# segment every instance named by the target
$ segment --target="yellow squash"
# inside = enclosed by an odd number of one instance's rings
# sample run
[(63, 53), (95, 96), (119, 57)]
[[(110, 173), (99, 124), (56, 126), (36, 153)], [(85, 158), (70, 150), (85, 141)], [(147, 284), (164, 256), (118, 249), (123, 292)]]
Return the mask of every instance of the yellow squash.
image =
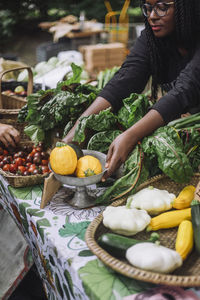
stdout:
[(183, 189), (179, 194), (177, 198), (175, 198), (173, 203), (173, 207), (177, 209), (182, 209), (190, 207), (191, 201), (194, 199), (195, 187), (191, 185), (189, 185), (184, 188)]
[(151, 219), (150, 223), (147, 228), (147, 232), (148, 231), (154, 230), (153, 231), (166, 228), (171, 228), (179, 226), (180, 223), (184, 220), (191, 220), (191, 208), (186, 208), (188, 209), (176, 210), (175, 210), (163, 213)]
[(181, 222), (178, 228), (178, 229), (175, 246), (176, 251), (179, 253), (183, 260), (185, 260), (192, 250), (193, 248), (194, 242), (193, 231), (192, 222), (188, 220), (185, 220)]
[(50, 164), (53, 171), (58, 174), (64, 175), (68, 175), (73, 174), (76, 168), (77, 164), (77, 157), (76, 153), (72, 147), (71, 147), (67, 145), (63, 146), (60, 146), (56, 147), (51, 151), (50, 156)]
[(100, 161), (96, 158), (92, 156), (88, 155), (85, 155), (78, 160), (76, 170), (76, 176), (81, 178), (91, 176), (96, 175), (102, 172), (102, 167)]

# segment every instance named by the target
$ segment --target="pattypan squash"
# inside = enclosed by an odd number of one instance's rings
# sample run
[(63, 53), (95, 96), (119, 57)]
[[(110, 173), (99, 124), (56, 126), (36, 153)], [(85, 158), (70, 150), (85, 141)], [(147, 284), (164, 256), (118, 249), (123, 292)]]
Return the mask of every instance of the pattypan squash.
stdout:
[(170, 193), (166, 190), (161, 190), (150, 186), (141, 190), (135, 194), (128, 197), (127, 202), (127, 207), (134, 208), (143, 209), (147, 211), (150, 215), (155, 215), (167, 210), (171, 209), (172, 207), (173, 202), (176, 196), (172, 193)]
[(169, 273), (173, 271), (177, 268), (181, 266), (183, 262), (181, 257), (179, 253), (174, 250), (168, 248), (154, 243), (143, 242), (145, 243), (140, 243), (133, 246), (129, 248), (126, 252), (126, 257), (130, 264), (134, 266), (145, 270), (150, 271), (161, 273)]
[(103, 223), (105, 227), (109, 228), (114, 232), (124, 235), (128, 236), (133, 235), (145, 229), (146, 227), (150, 222), (151, 218), (145, 210), (140, 210), (133, 208), (128, 208), (125, 206), (117, 206), (119, 207), (107, 206), (103, 213)]

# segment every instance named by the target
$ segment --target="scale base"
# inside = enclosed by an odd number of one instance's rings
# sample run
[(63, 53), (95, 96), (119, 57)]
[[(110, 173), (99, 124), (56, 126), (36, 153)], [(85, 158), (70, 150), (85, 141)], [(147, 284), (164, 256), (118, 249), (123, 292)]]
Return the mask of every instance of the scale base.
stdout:
[(85, 186), (81, 187), (76, 187), (75, 193), (72, 199), (71, 199), (67, 201), (69, 205), (70, 205), (77, 208), (86, 208), (94, 206), (95, 197), (93, 197), (89, 195), (88, 194)]

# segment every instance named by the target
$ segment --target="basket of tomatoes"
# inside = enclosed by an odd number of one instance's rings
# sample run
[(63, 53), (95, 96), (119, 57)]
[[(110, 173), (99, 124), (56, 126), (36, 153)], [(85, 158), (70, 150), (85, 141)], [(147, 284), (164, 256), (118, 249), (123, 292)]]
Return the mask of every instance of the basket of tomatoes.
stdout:
[(4, 176), (11, 186), (16, 187), (22, 187), (39, 184), (43, 183), (45, 177), (47, 177), (50, 172), (48, 165), (49, 161), (49, 155), (47, 151), (44, 151), (43, 145), (39, 144), (35, 146), (29, 141), (24, 141), (19, 144), (17, 148), (5, 148), (2, 146), (0, 146), (0, 174)]

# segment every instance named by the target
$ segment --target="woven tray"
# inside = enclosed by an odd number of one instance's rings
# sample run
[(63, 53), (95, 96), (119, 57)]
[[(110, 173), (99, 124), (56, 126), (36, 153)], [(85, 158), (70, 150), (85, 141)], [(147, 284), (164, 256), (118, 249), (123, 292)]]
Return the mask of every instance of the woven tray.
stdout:
[(4, 75), (9, 72), (13, 71), (17, 71), (25, 69), (27, 69), (28, 73), (28, 78), (27, 95), (30, 95), (33, 91), (33, 75), (32, 71), (30, 67), (18, 67), (20, 68), (16, 68), (8, 70), (7, 70), (1, 73), (0, 78), (0, 117), (2, 118), (17, 119), (18, 114), (20, 109), (27, 103), (26, 98), (25, 98), (18, 96), (11, 96), (3, 94), (2, 93), (2, 80)]
[[(112, 256), (98, 245), (97, 240), (103, 233), (112, 232), (103, 225), (102, 218), (103, 220), (102, 214), (99, 214), (90, 224), (86, 232), (85, 239), (87, 244), (90, 249), (101, 261), (114, 270), (128, 277), (157, 284), (162, 284), (176, 286), (181, 286), (185, 287), (190, 286), (200, 286), (200, 257), (194, 250), (184, 262), (182, 266), (171, 274), (164, 274), (147, 271), (133, 267), (127, 260), (122, 261)], [(137, 189), (138, 191), (150, 185), (160, 189), (165, 189), (169, 192), (177, 195), (185, 185), (176, 183), (164, 175), (160, 175), (152, 178), (140, 185)], [(173, 228), (171, 229), (157, 230), (158, 234), (159, 232), (161, 245), (174, 249), (177, 232), (177, 228)], [(131, 237), (142, 240), (149, 238), (151, 233), (147, 233), (145, 230)], [(190, 184), (196, 186), (200, 179), (200, 174), (196, 173), (192, 178)], [(118, 206), (126, 204), (126, 198), (115, 201), (111, 206)]]

